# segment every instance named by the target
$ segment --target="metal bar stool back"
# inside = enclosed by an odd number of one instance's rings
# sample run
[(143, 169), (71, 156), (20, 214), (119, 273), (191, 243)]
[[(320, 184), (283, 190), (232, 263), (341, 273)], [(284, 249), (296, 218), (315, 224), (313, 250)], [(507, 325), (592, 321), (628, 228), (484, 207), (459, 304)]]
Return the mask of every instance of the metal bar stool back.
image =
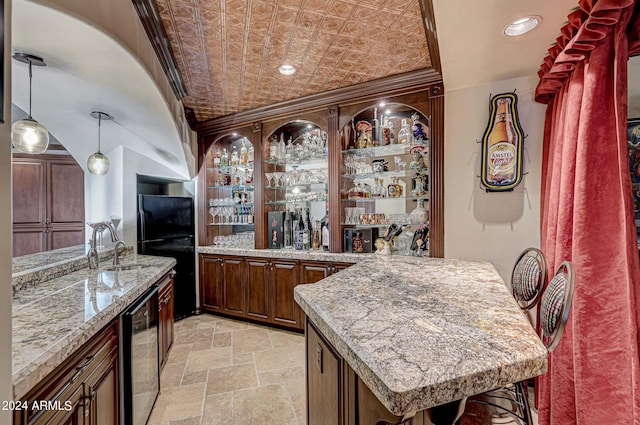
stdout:
[(512, 294), (522, 310), (529, 310), (536, 306), (540, 299), (543, 286), (546, 281), (546, 263), (544, 255), (539, 249), (533, 248), (527, 248), (519, 256), (513, 269), (511, 277), (511, 286)]

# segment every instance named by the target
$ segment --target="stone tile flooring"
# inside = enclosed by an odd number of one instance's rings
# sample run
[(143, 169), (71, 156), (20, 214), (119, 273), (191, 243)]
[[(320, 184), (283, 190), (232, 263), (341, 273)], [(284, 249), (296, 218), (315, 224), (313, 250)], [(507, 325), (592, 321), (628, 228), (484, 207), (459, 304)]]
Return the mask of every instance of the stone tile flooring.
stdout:
[[(204, 314), (185, 319), (175, 324), (176, 335), (174, 345), (161, 375), (161, 393), (157, 400), (148, 425), (306, 425), (305, 374), (305, 350), (304, 335), (210, 315)], [(462, 420), (462, 425), (514, 424), (507, 418), (490, 418), (480, 405), (475, 404)], [(537, 416), (534, 411), (534, 425), (537, 425)]]
[(161, 393), (157, 400), (148, 425), (306, 425), (305, 398), (305, 348), (303, 335), (210, 315), (204, 314), (184, 319), (175, 324), (176, 335), (174, 344), (161, 375)]

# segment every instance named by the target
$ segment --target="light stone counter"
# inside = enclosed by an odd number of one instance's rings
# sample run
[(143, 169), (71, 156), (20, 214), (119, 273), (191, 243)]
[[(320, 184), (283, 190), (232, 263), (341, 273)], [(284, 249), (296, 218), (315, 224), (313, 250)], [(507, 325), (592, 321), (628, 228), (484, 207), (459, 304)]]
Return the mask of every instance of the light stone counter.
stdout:
[[(12, 258), (12, 284), (14, 293), (28, 286), (36, 285), (64, 275), (87, 267), (88, 261), (86, 255), (88, 251), (88, 245), (79, 245)], [(113, 243), (111, 245), (99, 250), (100, 261), (112, 258), (114, 254)]]
[[(84, 269), (32, 286), (26, 287), (14, 293), (12, 313), (12, 378), (14, 399), (19, 399), (74, 352), (116, 317), (175, 265), (175, 260), (170, 258), (137, 255), (136, 263), (146, 266), (136, 270), (112, 272)], [(121, 263), (126, 264), (133, 257), (124, 257)], [(111, 264), (105, 261), (102, 265)]]
[(489, 263), (444, 259), (397, 257), (393, 256), (364, 261), (312, 285), (300, 285), (295, 288), (295, 298), (310, 319), (390, 412), (400, 416), (543, 374), (547, 368), (547, 351), (517, 305), (493, 266)]
[(291, 249), (267, 249), (221, 248), (213, 246), (198, 246), (198, 253), (207, 254), (240, 256), (266, 258), (273, 258), (299, 260), (316, 261), (351, 263), (356, 263), (368, 259), (373, 259), (376, 255), (372, 253), (361, 254), (345, 253), (333, 253), (321, 251), (307, 251)]

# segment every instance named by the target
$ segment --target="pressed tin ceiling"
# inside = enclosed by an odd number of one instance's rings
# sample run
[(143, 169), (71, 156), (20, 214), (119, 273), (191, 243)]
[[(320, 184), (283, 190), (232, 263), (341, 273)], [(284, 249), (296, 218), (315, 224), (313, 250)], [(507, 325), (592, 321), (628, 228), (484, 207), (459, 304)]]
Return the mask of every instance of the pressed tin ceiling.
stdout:
[[(195, 112), (197, 120), (201, 121), (401, 73), (431, 67), (419, 0), (155, 0), (188, 94), (181, 101)], [(297, 72), (291, 76), (280, 75), (277, 67), (286, 63), (296, 66)]]

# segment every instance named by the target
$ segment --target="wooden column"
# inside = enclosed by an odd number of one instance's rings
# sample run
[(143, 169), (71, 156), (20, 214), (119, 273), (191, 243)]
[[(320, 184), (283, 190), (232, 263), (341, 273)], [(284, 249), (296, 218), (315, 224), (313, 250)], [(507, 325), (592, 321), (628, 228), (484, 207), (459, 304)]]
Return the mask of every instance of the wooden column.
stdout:
[(340, 175), (342, 156), (342, 148), (340, 144), (339, 130), (339, 109), (337, 105), (333, 105), (328, 108), (328, 152), (328, 182), (330, 237), (330, 251), (335, 253), (342, 252), (342, 241), (340, 221), (341, 221)]
[(430, 91), (431, 129), (431, 169), (430, 194), (431, 198), (430, 219), (430, 230), (429, 234), (430, 242), (430, 256), (444, 258), (444, 140), (444, 88), (442, 84), (438, 84), (431, 87)]
[(255, 211), (254, 220), (255, 244), (255, 249), (263, 249), (268, 248), (266, 237), (266, 213), (264, 203), (264, 186), (263, 178), (264, 154), (262, 142), (262, 124), (257, 122), (253, 124), (252, 142), (254, 149), (254, 213)]

